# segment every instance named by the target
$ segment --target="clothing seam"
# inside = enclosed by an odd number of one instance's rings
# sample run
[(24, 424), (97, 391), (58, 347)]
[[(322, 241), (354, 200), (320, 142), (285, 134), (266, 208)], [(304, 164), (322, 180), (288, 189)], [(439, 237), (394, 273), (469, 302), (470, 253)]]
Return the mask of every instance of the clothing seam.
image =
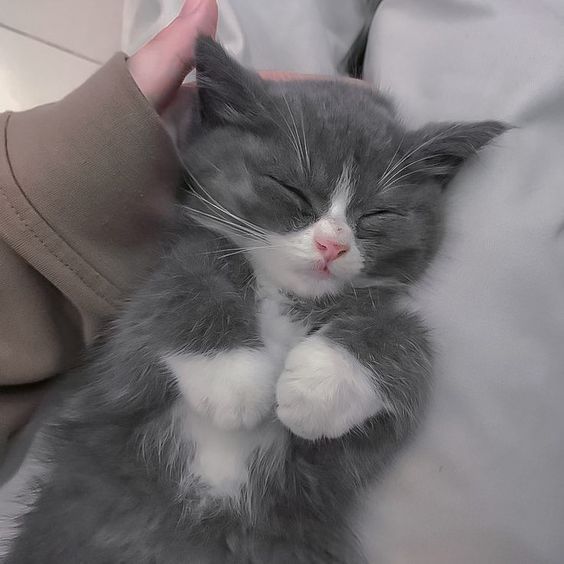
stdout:
[[(8, 196), (0, 185), (0, 193), (16, 216), (17, 220), (24, 226), (25, 230), (31, 234), (42, 246), (53, 257), (65, 268), (74, 274), (84, 285), (109, 306), (113, 305), (109, 298), (95, 288), (81, 275), (79, 271), (64, 260), (47, 244), (27, 221), (22, 216), (16, 207), (10, 200)], [(8, 149), (7, 128), (12, 114), (10, 113), (7, 117), (5, 124), (4, 135), (4, 150), (10, 174), (16, 186), (22, 195), (26, 196), (18, 182), (9, 156)], [(109, 281), (86, 261), (77, 251), (71, 248), (72, 252), (99, 276), (105, 282), (119, 293), (119, 289)], [(52, 231), (55, 236), (68, 246), (68, 244), (42, 219), (41, 219), (46, 226)], [(31, 209), (41, 217), (39, 213), (28, 200)]]

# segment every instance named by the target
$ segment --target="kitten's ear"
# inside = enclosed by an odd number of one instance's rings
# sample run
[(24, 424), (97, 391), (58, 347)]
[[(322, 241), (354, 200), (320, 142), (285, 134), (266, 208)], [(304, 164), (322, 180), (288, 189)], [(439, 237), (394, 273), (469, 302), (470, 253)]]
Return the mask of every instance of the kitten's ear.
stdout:
[(212, 125), (248, 125), (264, 115), (267, 96), (263, 82), (258, 75), (246, 69), (229, 56), (219, 44), (210, 38), (201, 36), (196, 43), (196, 74), (199, 96), (201, 117), (204, 123)]
[(495, 138), (510, 128), (507, 124), (495, 121), (485, 121), (481, 122), (457, 123), (440, 123), (427, 125), (420, 129), (407, 134), (404, 141), (406, 164), (407, 172), (415, 176), (420, 174), (424, 178), (446, 185), (454, 176), (467, 159), (476, 153)]

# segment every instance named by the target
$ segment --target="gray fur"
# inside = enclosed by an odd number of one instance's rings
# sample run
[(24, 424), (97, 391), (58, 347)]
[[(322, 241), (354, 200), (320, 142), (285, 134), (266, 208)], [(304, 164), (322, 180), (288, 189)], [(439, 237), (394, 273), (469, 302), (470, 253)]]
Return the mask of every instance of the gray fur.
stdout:
[[(50, 477), (38, 482), (38, 498), (23, 522), (6, 564), (198, 563), (205, 564), (360, 564), (365, 560), (346, 518), (364, 487), (378, 477), (411, 433), (424, 405), (430, 370), (430, 348), (424, 329), (416, 316), (400, 312), (396, 304), (429, 263), (440, 236), (440, 193), (465, 160), (505, 129), (498, 123), (436, 125), (417, 132), (407, 132), (396, 118), (388, 101), (372, 90), (335, 82), (264, 82), (229, 59), (215, 43), (201, 39), (197, 52), (200, 97), (199, 120), (185, 156), (189, 189), (183, 193), (177, 232), (156, 271), (125, 307), (123, 313), (90, 352), (86, 365), (63, 378), (44, 435)], [(273, 452), (249, 460), (250, 478), (238, 501), (226, 502), (206, 495), (204, 486), (189, 478), (193, 446), (182, 439), (178, 384), (161, 361), (163, 351), (186, 350), (203, 353), (242, 346), (260, 347), (254, 272), (244, 252), (231, 254), (230, 227), (216, 219), (208, 229), (194, 222), (210, 211), (195, 194), (200, 188), (238, 216), (262, 228), (283, 233), (312, 222), (326, 209), (331, 191), (345, 163), (352, 163), (354, 192), (347, 214), (367, 260), (362, 281), (338, 295), (315, 300), (288, 295), (288, 314), (303, 323), (310, 334), (323, 327), (325, 336), (345, 347), (370, 369), (390, 408), (338, 439), (308, 441), (289, 434), (278, 462)], [(304, 191), (311, 206), (266, 177), (267, 173)], [(295, 122), (301, 136), (297, 142), (287, 127)], [(398, 163), (405, 167), (395, 180), (389, 171)]]

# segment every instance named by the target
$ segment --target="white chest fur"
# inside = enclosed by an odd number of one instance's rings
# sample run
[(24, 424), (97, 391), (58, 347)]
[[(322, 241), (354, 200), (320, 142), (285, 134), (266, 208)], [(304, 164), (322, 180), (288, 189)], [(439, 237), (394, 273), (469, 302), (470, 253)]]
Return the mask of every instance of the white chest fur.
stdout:
[(291, 320), (289, 316), (285, 313), (286, 307), (283, 297), (278, 290), (266, 285), (260, 285), (257, 293), (260, 299), (259, 316), (259, 324), (262, 341), (272, 357), (273, 362), (280, 362), (281, 368), (290, 349), (301, 341), (306, 336), (306, 328), (302, 325)]
[(289, 350), (304, 337), (305, 329), (292, 321), (284, 312), (284, 305), (277, 290), (261, 286), (258, 295), (258, 322), (263, 347), (259, 350), (242, 347), (234, 350), (220, 351), (212, 355), (186, 354), (169, 355), (164, 360), (175, 375), (185, 403), (184, 427), (187, 438), (194, 443), (195, 452), (191, 467), (194, 477), (209, 487), (211, 495), (223, 497), (237, 497), (243, 487), (248, 481), (248, 465), (251, 458), (267, 452), (275, 458), (277, 452), (283, 452), (287, 432), (275, 417), (275, 388)]
[(190, 440), (195, 444), (195, 453), (191, 465), (191, 471), (194, 477), (207, 486), (211, 495), (215, 497), (223, 497), (236, 498), (248, 481), (248, 464), (253, 456), (260, 456), (265, 453), (275, 457), (277, 452), (282, 453), (287, 435), (282, 425), (278, 422), (273, 420), (262, 424), (253, 429), (237, 429), (229, 430), (216, 428), (208, 418), (201, 416), (191, 409), (187, 409), (185, 417), (185, 431)]

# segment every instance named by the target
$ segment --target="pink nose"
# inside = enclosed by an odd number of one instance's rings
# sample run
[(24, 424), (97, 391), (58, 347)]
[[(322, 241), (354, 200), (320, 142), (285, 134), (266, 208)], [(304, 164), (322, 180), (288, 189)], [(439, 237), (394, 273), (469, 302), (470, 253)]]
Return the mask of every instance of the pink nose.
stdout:
[(315, 241), (315, 245), (318, 250), (322, 255), (327, 262), (332, 261), (342, 256), (349, 250), (350, 246), (347, 244), (339, 243), (331, 239), (317, 238)]

